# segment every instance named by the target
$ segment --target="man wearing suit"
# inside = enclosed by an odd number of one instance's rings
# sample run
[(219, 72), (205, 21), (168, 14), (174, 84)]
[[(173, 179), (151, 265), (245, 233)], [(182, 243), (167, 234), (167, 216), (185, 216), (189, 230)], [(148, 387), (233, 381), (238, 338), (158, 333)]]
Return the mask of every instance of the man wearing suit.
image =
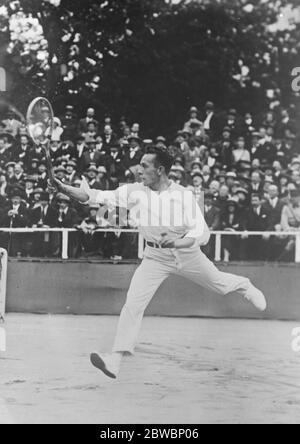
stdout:
[(13, 157), (13, 161), (18, 162), (22, 162), (26, 168), (28, 168), (30, 159), (30, 153), (32, 148), (30, 144), (29, 145), (29, 140), (27, 135), (22, 135), (20, 139), (20, 143), (14, 151), (12, 155)]
[(11, 149), (10, 151), (7, 147), (7, 137), (11, 137), (10, 136), (5, 134), (6, 133), (2, 133), (1, 135), (0, 133), (0, 167), (3, 168), (4, 168), (6, 164), (10, 162), (12, 160)]
[(257, 194), (261, 196), (263, 195), (264, 191), (264, 183), (262, 182), (262, 178), (259, 172), (254, 171), (251, 176), (251, 182), (250, 193), (253, 194)]
[[(6, 228), (23, 228), (28, 226), (29, 221), (28, 212), (26, 206), (22, 200), (24, 196), (23, 190), (18, 187), (14, 187), (11, 192), (11, 200), (9, 205), (3, 215), (0, 225)], [(9, 246), (9, 255), (15, 256), (19, 253), (24, 253), (25, 249), (25, 236), (22, 234), (16, 233), (18, 234), (12, 234), (9, 242), (9, 235), (4, 235), (4, 241), (7, 249)]]
[(96, 139), (92, 138), (88, 138), (86, 142), (88, 149), (88, 150), (83, 153), (80, 164), (81, 164), (81, 170), (84, 171), (92, 164), (95, 164), (96, 166), (97, 167), (101, 165), (103, 155), (96, 149)]
[(116, 177), (120, 180), (124, 180), (125, 178), (124, 174), (125, 172), (125, 168), (123, 162), (123, 155), (121, 151), (120, 146), (116, 145), (112, 145), (110, 149), (109, 169), (110, 175)]
[[(253, 193), (251, 197), (251, 205), (248, 211), (246, 216), (246, 220), (245, 224), (248, 231), (266, 231), (267, 229), (268, 217), (267, 213), (262, 205), (261, 194), (257, 193)], [(247, 260), (266, 260), (266, 240), (261, 236), (249, 236), (246, 241)]]
[[(56, 213), (53, 207), (50, 206), (50, 198), (48, 192), (42, 192), (40, 198), (40, 205), (36, 207), (30, 211), (30, 225), (34, 228), (49, 228), (55, 226), (55, 221)], [(51, 233), (35, 233), (32, 238), (32, 255), (37, 256), (48, 257), (51, 253)]]
[[(270, 185), (268, 192), (269, 197), (267, 201), (262, 205), (263, 210), (267, 216), (267, 231), (276, 231), (279, 229), (281, 222), (282, 212), (285, 205), (279, 198), (279, 191), (278, 186), (274, 185)], [(268, 260), (275, 260), (278, 256), (282, 248), (282, 242), (277, 237), (271, 236), (268, 241), (267, 256)]]
[(98, 132), (99, 127), (99, 123), (95, 118), (95, 112), (94, 108), (89, 108), (87, 111), (86, 117), (80, 120), (78, 130), (79, 136), (88, 132), (88, 127), (89, 123), (93, 123), (96, 127)]
[(201, 120), (203, 120), (203, 123), (204, 129), (207, 135), (209, 135), (212, 141), (216, 140), (218, 136), (218, 125), (217, 118), (215, 112), (215, 107), (213, 102), (207, 102), (205, 106), (205, 114)]
[[(60, 192), (57, 196), (58, 209), (56, 209), (54, 214), (53, 221), (53, 226), (56, 228), (74, 228), (78, 224), (79, 220), (77, 211), (70, 206), (71, 201), (69, 197), (61, 193)], [(76, 251), (78, 247), (78, 237), (77, 233), (69, 233), (69, 257), (73, 257), (76, 255)], [(61, 236), (54, 233), (55, 235), (54, 241), (53, 243), (55, 247), (54, 256), (60, 256), (61, 252)]]
[(22, 127), (22, 123), (14, 118), (15, 116), (14, 112), (10, 111), (7, 114), (7, 119), (3, 121), (3, 123), (5, 126), (5, 131), (11, 134), (12, 134), (13, 137), (15, 137), (19, 135), (20, 129)]
[(124, 165), (126, 169), (130, 169), (130, 167), (133, 167), (140, 164), (141, 159), (143, 156), (140, 145), (140, 140), (139, 138), (135, 136), (130, 136), (132, 137), (129, 137), (128, 141), (130, 145), (129, 151), (125, 154), (124, 159)]
[(103, 145), (103, 150), (107, 153), (109, 154), (110, 151), (110, 147), (117, 143), (117, 138), (112, 129), (110, 125), (105, 125), (104, 130), (104, 134), (102, 135)]

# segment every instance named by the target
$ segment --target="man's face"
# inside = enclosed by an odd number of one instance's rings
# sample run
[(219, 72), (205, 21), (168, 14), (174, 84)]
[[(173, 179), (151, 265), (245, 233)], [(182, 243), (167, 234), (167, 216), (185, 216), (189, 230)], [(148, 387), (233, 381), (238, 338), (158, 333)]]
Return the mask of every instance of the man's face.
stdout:
[(88, 174), (89, 179), (92, 180), (96, 178), (97, 174), (95, 171), (89, 171)]
[(31, 182), (26, 182), (25, 185), (26, 190), (32, 190), (33, 188), (33, 183)]
[(12, 198), (12, 202), (13, 206), (17, 206), (21, 204), (21, 197), (17, 196), (15, 196)]
[(68, 203), (64, 201), (60, 201), (59, 204), (59, 209), (63, 211), (68, 207)]
[(270, 185), (269, 188), (268, 192), (271, 199), (273, 199), (277, 197), (278, 197), (279, 194), (277, 186), (273, 185)]
[(260, 167), (260, 161), (258, 159), (254, 159), (252, 163), (252, 168), (255, 169), (259, 169)]
[(132, 127), (132, 132), (134, 132), (138, 133), (140, 129), (140, 128), (139, 124), (134, 124)]
[(293, 181), (298, 183), (300, 179), (300, 172), (297, 170), (296, 170), (292, 172), (292, 179)]
[(261, 202), (259, 197), (257, 196), (252, 196), (251, 203), (254, 208), (258, 208), (260, 206)]
[(230, 138), (230, 133), (228, 131), (224, 131), (223, 134), (223, 139), (225, 140), (229, 140)]
[(112, 128), (108, 125), (106, 125), (104, 131), (105, 135), (106, 135), (110, 136), (112, 133)]
[(147, 154), (142, 157), (141, 163), (142, 171), (141, 170), (142, 182), (143, 182), (145, 186), (150, 186), (155, 184), (159, 181), (161, 174), (161, 170), (157, 168), (155, 160), (156, 160), (156, 155), (154, 154)]
[(0, 138), (0, 150), (4, 149), (5, 147), (5, 140), (2, 138)]
[(195, 176), (193, 179), (193, 183), (194, 187), (199, 187), (203, 184), (201, 183), (203, 182), (201, 177), (199, 176)]
[(27, 145), (28, 141), (27, 137), (26, 136), (22, 136), (20, 139), (21, 145)]
[(42, 164), (42, 165), (39, 166), (38, 170), (40, 174), (43, 174), (46, 170), (46, 166)]
[(90, 108), (87, 110), (87, 117), (92, 118), (94, 118), (95, 114), (95, 113), (94, 109)]
[(22, 174), (23, 170), (21, 166), (20, 165), (16, 165), (14, 171), (15, 169), (15, 174), (17, 175)]
[(66, 167), (66, 169), (68, 174), (72, 174), (74, 170), (73, 166), (70, 165)]
[(95, 209), (91, 209), (90, 212), (90, 216), (92, 219), (96, 219), (97, 215), (97, 210)]
[(256, 184), (261, 182), (261, 179), (259, 174), (257, 173), (253, 173), (251, 177), (251, 179), (252, 183)]
[(60, 181), (64, 181), (65, 179), (65, 173), (62, 171), (58, 171), (56, 175), (57, 177)]
[(217, 193), (219, 190), (220, 186), (218, 181), (214, 181), (210, 184), (209, 188), (212, 193)]
[(89, 151), (92, 152), (96, 149), (96, 144), (94, 143), (89, 143), (88, 146)]
[(94, 124), (92, 123), (91, 122), (88, 126), (88, 132), (93, 133), (96, 131), (96, 128)]
[(229, 194), (229, 190), (227, 186), (221, 186), (219, 193), (220, 193), (220, 197), (225, 198), (223, 197), (228, 197)]
[(238, 149), (244, 149), (245, 147), (245, 141), (241, 139), (237, 142), (237, 145)]

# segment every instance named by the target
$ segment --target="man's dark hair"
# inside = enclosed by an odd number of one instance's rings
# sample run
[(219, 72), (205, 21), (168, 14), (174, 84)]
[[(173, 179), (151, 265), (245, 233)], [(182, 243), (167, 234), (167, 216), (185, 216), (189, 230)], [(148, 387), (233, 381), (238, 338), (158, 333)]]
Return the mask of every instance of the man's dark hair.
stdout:
[(157, 167), (162, 166), (164, 167), (167, 175), (168, 175), (170, 171), (174, 161), (173, 155), (172, 157), (167, 148), (159, 148), (155, 146), (152, 146), (147, 148), (146, 154), (152, 154), (156, 155), (156, 159), (155, 162)]

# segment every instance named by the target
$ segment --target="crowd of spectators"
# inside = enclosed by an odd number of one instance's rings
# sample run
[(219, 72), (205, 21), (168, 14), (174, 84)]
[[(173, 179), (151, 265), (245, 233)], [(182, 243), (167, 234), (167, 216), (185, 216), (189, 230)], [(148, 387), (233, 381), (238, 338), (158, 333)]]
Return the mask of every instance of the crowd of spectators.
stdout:
[[(295, 241), (283, 232), (300, 230), (300, 159), (299, 134), (296, 122), (298, 117), (296, 107), (279, 107), (258, 115), (240, 115), (235, 108), (217, 112), (213, 103), (209, 101), (202, 110), (192, 106), (180, 130), (169, 140), (160, 134), (155, 140), (149, 140), (138, 123), (130, 123), (122, 116), (119, 123), (113, 122), (109, 114), (100, 121), (93, 108), (88, 109), (85, 116), (78, 120), (73, 106), (67, 106), (63, 115), (56, 119), (51, 141), (51, 153), (57, 177), (74, 186), (80, 186), (82, 174), (87, 178), (90, 188), (102, 190), (115, 189), (121, 184), (139, 181), (139, 162), (149, 146), (155, 145), (168, 148), (174, 157), (174, 164), (169, 176), (171, 180), (191, 189), (200, 203), (201, 196), (205, 195), (204, 214), (210, 229), (215, 230), (244, 232), (240, 237), (225, 236), (222, 243), (222, 259), (227, 260), (243, 259), (260, 260), (292, 260)], [(97, 218), (97, 209), (76, 204), (63, 194), (53, 195), (47, 181), (47, 167), (42, 147), (33, 145), (27, 133), (24, 123), (10, 110), (6, 116), (0, 116), (0, 227), (12, 228), (25, 227), (59, 227), (70, 228), (77, 227), (79, 231), (70, 235), (70, 256), (95, 255), (117, 259), (135, 254), (136, 236), (122, 233), (94, 233), (97, 227), (107, 227), (107, 221)], [(55, 233), (44, 233), (23, 235), (4, 233), (0, 239), (1, 245), (8, 246), (12, 255), (58, 256), (60, 252), (60, 235)], [(280, 236), (247, 236), (246, 231), (278, 231)], [(214, 237), (204, 249), (210, 257), (214, 257)]]

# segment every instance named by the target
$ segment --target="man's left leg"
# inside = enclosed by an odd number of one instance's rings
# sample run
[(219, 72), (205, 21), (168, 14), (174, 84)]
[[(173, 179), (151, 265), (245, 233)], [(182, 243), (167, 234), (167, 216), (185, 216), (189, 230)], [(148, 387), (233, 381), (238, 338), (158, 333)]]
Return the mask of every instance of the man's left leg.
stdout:
[(265, 311), (267, 306), (265, 298), (262, 292), (255, 287), (248, 278), (222, 272), (199, 250), (192, 254), (182, 256), (182, 267), (178, 274), (180, 274), (205, 288), (213, 291), (219, 294), (226, 295), (232, 293), (237, 293), (253, 304), (259, 311)]

